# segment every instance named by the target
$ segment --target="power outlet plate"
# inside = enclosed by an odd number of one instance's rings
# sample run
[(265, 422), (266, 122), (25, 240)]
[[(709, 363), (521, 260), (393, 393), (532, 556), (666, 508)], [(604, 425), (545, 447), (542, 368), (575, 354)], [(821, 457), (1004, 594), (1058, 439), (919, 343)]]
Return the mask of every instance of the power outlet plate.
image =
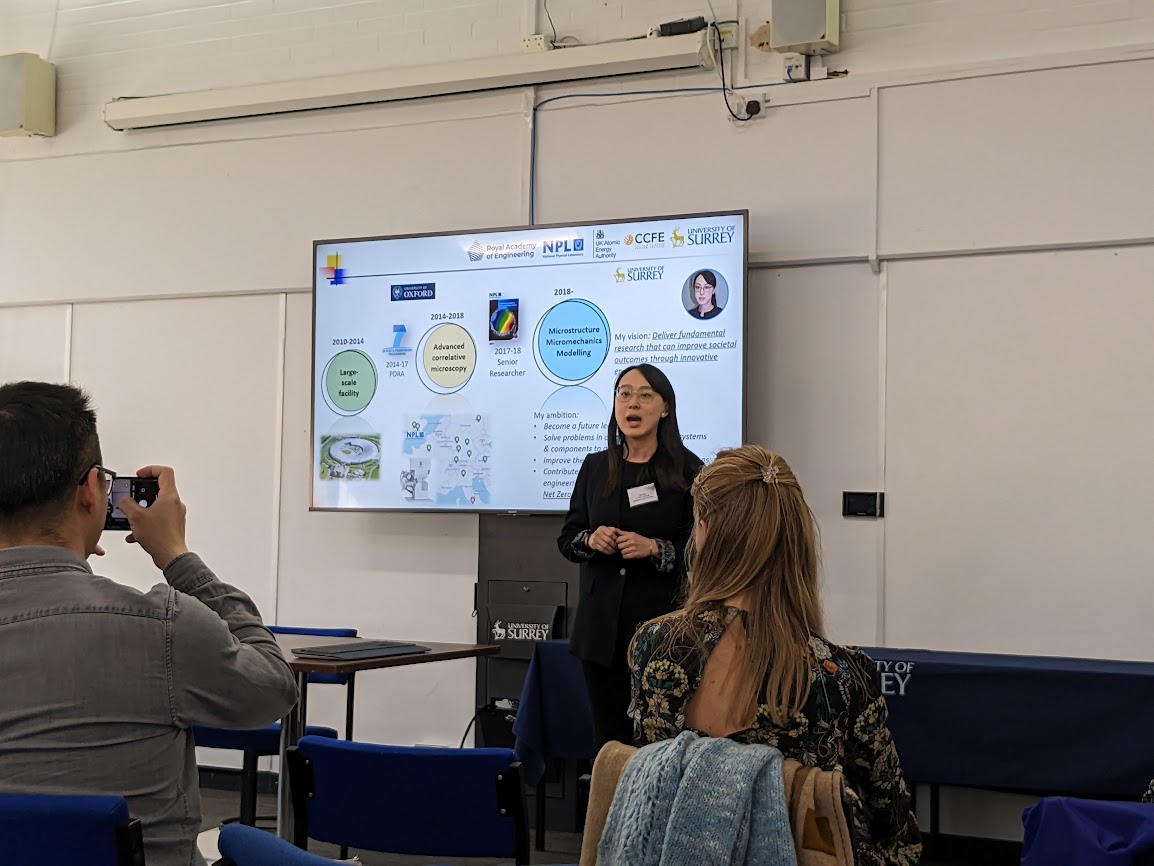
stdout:
[(726, 51), (738, 48), (738, 41), (740, 37), (740, 23), (726, 23), (717, 25), (717, 31), (713, 31), (711, 26), (712, 38), (716, 46), (716, 42), (719, 32), (721, 39), (721, 50)]
[(535, 53), (553, 50), (553, 45), (544, 34), (537, 34), (523, 38), (523, 53)]
[(782, 55), (783, 65), (782, 76), (783, 80), (793, 82), (809, 81), (809, 68), (806, 57), (802, 54), (790, 53)]

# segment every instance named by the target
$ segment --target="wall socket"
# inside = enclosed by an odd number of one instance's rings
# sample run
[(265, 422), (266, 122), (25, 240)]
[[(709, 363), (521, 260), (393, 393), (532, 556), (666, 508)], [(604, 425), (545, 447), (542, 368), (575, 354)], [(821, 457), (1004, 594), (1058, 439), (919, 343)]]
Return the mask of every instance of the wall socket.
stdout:
[(523, 38), (523, 53), (534, 53), (552, 50), (554, 47), (549, 39), (543, 34), (537, 34)]
[(788, 53), (782, 55), (783, 66), (782, 75), (783, 80), (794, 82), (809, 81), (809, 66), (808, 59), (805, 55), (794, 53)]
[(721, 39), (721, 49), (724, 51), (738, 48), (737, 47), (740, 36), (740, 23), (725, 23), (717, 25), (717, 32), (710, 27), (711, 35), (715, 45), (719, 32)]

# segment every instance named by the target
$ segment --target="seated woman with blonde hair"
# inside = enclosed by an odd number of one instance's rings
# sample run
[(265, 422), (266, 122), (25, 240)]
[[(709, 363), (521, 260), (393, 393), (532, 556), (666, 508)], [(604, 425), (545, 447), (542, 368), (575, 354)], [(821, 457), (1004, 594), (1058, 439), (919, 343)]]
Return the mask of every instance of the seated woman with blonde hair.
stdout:
[(770, 745), (806, 766), (843, 771), (854, 828), (855, 863), (870, 866), (909, 866), (918, 862), (922, 848), (908, 790), (888, 725), (887, 703), (878, 690), (875, 665), (864, 653), (832, 644), (823, 637), (823, 616), (819, 599), (817, 526), (793, 471), (782, 457), (757, 446), (722, 451), (700, 472), (694, 485), (695, 524), (686, 559), (690, 577), (685, 608), (641, 626), (631, 645), (632, 715), (638, 746), (673, 738), (686, 730), (745, 743)]

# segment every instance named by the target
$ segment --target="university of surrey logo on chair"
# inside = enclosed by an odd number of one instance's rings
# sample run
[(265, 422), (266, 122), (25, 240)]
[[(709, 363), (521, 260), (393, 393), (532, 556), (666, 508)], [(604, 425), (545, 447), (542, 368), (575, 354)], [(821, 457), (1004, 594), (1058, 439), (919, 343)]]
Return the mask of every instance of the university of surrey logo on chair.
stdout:
[(507, 631), (503, 626), (501, 621), (497, 620), (493, 625), (492, 631), (494, 640), (503, 640), (507, 639)]

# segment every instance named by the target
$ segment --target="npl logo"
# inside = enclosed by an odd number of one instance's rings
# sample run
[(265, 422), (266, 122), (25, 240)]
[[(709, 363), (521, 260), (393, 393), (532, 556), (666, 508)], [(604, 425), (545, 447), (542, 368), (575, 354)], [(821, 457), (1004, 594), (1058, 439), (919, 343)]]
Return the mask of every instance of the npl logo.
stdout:
[(542, 242), (542, 258), (563, 258), (584, 256), (584, 238), (574, 238), (576, 239), (549, 240)]

